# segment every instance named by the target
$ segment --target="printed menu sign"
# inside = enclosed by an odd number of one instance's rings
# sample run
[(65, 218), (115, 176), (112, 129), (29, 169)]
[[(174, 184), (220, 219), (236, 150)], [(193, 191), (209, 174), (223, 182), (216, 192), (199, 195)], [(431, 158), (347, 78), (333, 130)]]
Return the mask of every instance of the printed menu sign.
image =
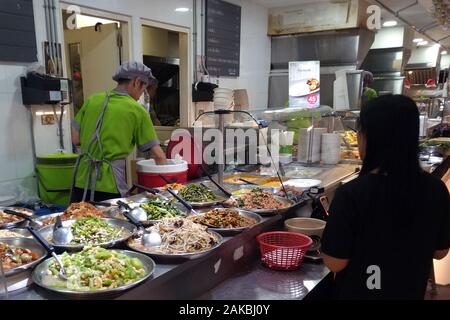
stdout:
[(316, 108), (320, 106), (320, 61), (298, 61), (294, 62), (289, 62), (289, 107)]
[(240, 44), (241, 22), (241, 7), (221, 0), (206, 0), (206, 7), (206, 66), (210, 75), (213, 76), (238, 77), (240, 70)]

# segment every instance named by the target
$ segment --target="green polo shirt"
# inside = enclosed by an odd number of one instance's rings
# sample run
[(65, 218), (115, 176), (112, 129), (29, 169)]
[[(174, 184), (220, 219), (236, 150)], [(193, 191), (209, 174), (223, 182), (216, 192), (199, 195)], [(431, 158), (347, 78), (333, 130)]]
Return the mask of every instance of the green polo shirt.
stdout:
[[(96, 141), (89, 150), (90, 155), (98, 159), (104, 159), (111, 161), (124, 159), (131, 154), (136, 145), (141, 152), (145, 152), (159, 144), (158, 139), (149, 114), (140, 104), (127, 94), (117, 95), (117, 94), (110, 97), (108, 105), (104, 114), (103, 123), (100, 132), (100, 137), (103, 149), (103, 156)], [(73, 121), (72, 126), (80, 132), (81, 151), (84, 153), (88, 152), (87, 147), (95, 131), (97, 120), (104, 104), (108, 93), (117, 93), (115, 90), (96, 94), (87, 99)], [(102, 162), (100, 171), (96, 186), (96, 191), (112, 193), (118, 193), (118, 189), (111, 165), (106, 162)], [(87, 159), (85, 155), (80, 162), (78, 172), (76, 179), (76, 187), (84, 188), (88, 172)], [(115, 172), (125, 178), (125, 167), (119, 173)], [(89, 190), (91, 185), (89, 182)]]

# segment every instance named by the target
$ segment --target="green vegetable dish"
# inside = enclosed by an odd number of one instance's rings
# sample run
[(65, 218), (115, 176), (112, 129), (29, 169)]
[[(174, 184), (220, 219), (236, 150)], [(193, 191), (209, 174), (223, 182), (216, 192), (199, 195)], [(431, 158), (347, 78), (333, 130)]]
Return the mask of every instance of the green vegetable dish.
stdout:
[(139, 259), (130, 257), (118, 251), (105, 249), (100, 247), (85, 247), (81, 252), (73, 254), (63, 253), (60, 257), (64, 265), (68, 277), (68, 281), (60, 281), (58, 274), (61, 269), (54, 259), (49, 263), (46, 281), (50, 286), (56, 287), (60, 287), (76, 291), (96, 291), (117, 288), (134, 283), (146, 276), (146, 270), (142, 263)]
[(184, 214), (176, 207), (169, 203), (159, 199), (156, 199), (141, 205), (141, 207), (145, 210), (147, 214), (148, 220), (160, 220), (164, 218), (173, 218), (178, 217)]
[(76, 221), (72, 224), (71, 229), (73, 235), (73, 239), (70, 244), (75, 245), (81, 244), (88, 245), (95, 245), (107, 243), (118, 239), (123, 236), (124, 229), (112, 226), (99, 218), (84, 218)]
[(204, 186), (195, 184), (190, 184), (181, 189), (178, 194), (180, 197), (189, 202), (200, 203), (210, 202), (216, 200), (217, 198), (215, 194)]

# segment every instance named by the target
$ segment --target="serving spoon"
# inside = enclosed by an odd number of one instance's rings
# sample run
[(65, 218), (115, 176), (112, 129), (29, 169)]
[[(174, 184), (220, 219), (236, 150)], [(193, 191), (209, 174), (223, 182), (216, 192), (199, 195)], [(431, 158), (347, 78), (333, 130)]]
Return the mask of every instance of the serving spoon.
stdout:
[(159, 233), (153, 231), (151, 232), (147, 231), (142, 223), (133, 217), (128, 211), (124, 211), (123, 214), (127, 219), (141, 231), (142, 231), (142, 243), (145, 247), (149, 248), (150, 247), (160, 246), (162, 242), (162, 239)]
[(60, 215), (59, 217), (58, 215), (56, 218), (56, 223), (54, 224), (53, 233), (53, 242), (58, 245), (68, 245), (73, 239), (73, 234), (70, 226), (68, 227), (63, 226)]
[(146, 221), (147, 221), (148, 218), (147, 213), (144, 209), (139, 206), (134, 208), (131, 208), (130, 205), (120, 200), (116, 202), (118, 205), (128, 211), (129, 211), (130, 215), (136, 220), (141, 221), (139, 222)]
[(64, 267), (64, 265), (59, 257), (56, 253), (54, 247), (50, 244), (48, 242), (39, 232), (32, 227), (28, 226), (27, 229), (33, 236), (47, 251), (47, 252), (51, 254), (60, 267), (59, 273), (59, 277), (65, 280), (68, 280), (68, 277)]

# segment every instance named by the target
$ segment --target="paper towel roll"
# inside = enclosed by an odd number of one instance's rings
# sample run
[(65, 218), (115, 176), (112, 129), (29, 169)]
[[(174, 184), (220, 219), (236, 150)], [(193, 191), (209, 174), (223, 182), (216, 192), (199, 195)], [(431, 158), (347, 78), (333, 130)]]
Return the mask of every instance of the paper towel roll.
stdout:
[(340, 146), (341, 138), (338, 133), (322, 133), (321, 150), (321, 160), (323, 164), (335, 164), (339, 163), (340, 159)]

